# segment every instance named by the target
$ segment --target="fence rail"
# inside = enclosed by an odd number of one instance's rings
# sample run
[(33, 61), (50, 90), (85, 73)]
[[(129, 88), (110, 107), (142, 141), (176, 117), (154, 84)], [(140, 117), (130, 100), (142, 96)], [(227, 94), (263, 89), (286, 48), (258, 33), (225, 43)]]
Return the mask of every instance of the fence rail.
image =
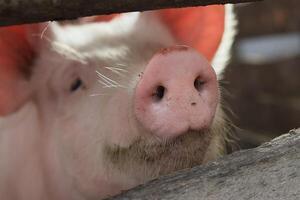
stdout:
[(80, 17), (104, 14), (108, 14), (135, 11), (142, 11), (158, 9), (181, 7), (198, 6), (213, 5), (211, 4), (239, 3), (260, 1), (262, 0), (70, 0), (0, 0), (0, 26), (19, 24), (32, 23), (38, 22), (59, 20), (74, 19)]

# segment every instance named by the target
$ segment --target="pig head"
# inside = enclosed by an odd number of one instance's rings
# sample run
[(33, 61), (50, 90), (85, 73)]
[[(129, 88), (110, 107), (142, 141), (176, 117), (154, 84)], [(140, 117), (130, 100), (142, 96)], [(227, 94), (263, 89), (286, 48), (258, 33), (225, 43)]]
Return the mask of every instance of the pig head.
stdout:
[(192, 167), (214, 159), (223, 153), (224, 142), (228, 133), (229, 125), (222, 108), (220, 88), (218, 84), (227, 61), (234, 33), (234, 20), (231, 6), (212, 6), (200, 8), (174, 9), (140, 13), (130, 13), (119, 15), (107, 21), (100, 17), (93, 22), (77, 25), (61, 25), (57, 23), (27, 25), (3, 28), (0, 31), (0, 199), (32, 199), (96, 199), (108, 197), (157, 177), (180, 169)]

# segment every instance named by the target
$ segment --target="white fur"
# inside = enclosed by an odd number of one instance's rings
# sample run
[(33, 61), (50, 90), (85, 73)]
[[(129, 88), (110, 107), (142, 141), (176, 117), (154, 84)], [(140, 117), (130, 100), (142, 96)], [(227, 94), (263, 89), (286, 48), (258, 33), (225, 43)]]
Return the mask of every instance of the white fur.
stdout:
[(231, 48), (234, 41), (234, 38), (236, 34), (236, 30), (237, 20), (235, 19), (235, 15), (233, 9), (234, 9), (232, 4), (226, 4), (225, 7), (225, 16), (224, 33), (222, 37), (222, 39), (218, 49), (212, 61), (212, 65), (218, 75), (218, 80), (222, 79), (224, 70), (227, 65), (227, 64), (230, 59)]

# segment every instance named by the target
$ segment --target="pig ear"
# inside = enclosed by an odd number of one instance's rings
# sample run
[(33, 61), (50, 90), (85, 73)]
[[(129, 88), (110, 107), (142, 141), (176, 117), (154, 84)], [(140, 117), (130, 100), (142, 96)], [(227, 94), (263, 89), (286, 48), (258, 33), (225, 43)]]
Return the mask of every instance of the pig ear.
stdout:
[(196, 49), (208, 59), (212, 64), (219, 78), (229, 58), (229, 54), (235, 33), (235, 20), (232, 5), (221, 6), (196, 7), (192, 8), (174, 9), (163, 10), (159, 12), (163, 22), (168, 26), (171, 32), (179, 42), (191, 46)]
[(108, 22), (117, 17), (121, 15), (119, 14), (112, 14), (108, 15), (100, 15), (92, 17), (88, 17), (82, 19), (87, 21), (84, 22)]
[(6, 115), (12, 113), (22, 106), (30, 97), (31, 91), (28, 80), (29, 80), (31, 72), (31, 66), (34, 59), (36, 53), (33, 45), (29, 42), (27, 34), (29, 29), (37, 29), (37, 25), (23, 25), (19, 26), (15, 26), (7, 27), (0, 28), (0, 116)]

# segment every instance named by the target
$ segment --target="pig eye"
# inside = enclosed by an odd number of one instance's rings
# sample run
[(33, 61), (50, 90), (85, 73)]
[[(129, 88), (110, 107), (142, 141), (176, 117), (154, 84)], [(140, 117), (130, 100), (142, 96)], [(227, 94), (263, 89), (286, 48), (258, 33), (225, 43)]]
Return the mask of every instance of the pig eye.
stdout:
[(165, 87), (161, 86), (158, 86), (156, 89), (156, 90), (152, 96), (154, 97), (156, 101), (158, 101), (162, 100), (165, 94)]
[(82, 81), (80, 78), (76, 78), (72, 83), (69, 89), (71, 91), (69, 92), (74, 92), (81, 88), (83, 86), (83, 82)]

